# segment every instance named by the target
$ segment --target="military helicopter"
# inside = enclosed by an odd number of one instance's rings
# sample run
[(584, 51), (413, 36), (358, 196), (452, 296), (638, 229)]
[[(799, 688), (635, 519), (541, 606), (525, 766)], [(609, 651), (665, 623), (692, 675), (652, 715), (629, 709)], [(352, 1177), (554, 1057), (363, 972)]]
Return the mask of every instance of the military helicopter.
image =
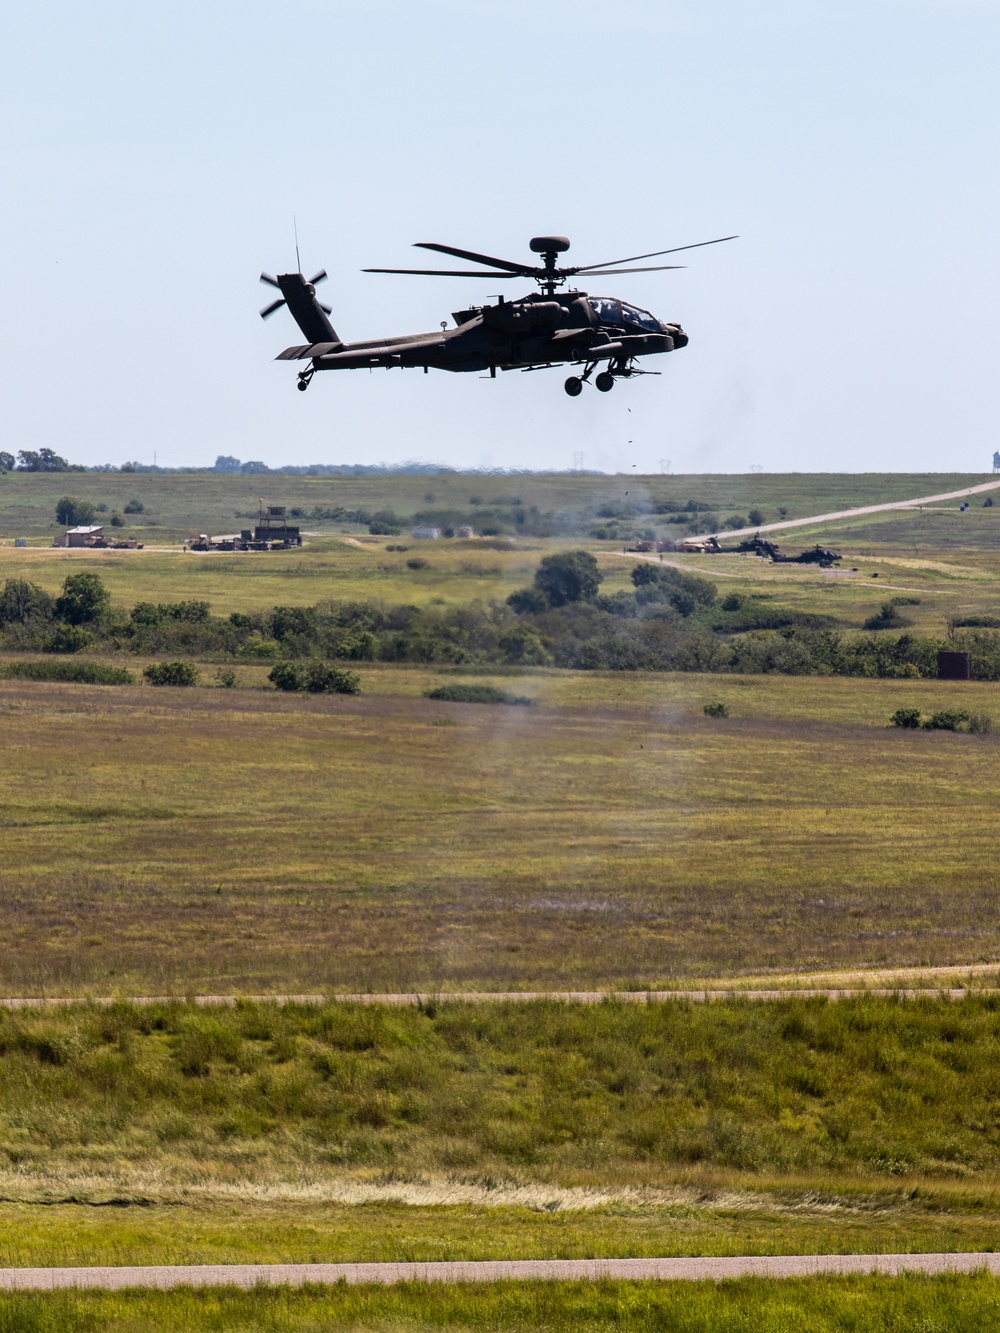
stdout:
[(347, 343), (339, 338), (328, 317), (332, 311), (316, 299), (316, 286), (328, 277), (324, 269), (307, 281), (302, 273), (260, 274), (260, 281), (279, 289), (281, 296), (259, 312), (264, 320), (285, 304), (308, 342), (284, 349), (276, 360), (310, 360), (310, 366), (298, 373), (298, 390), (306, 391), (316, 371), (381, 367), (418, 368), (496, 374), (497, 369), (531, 371), (569, 363), (583, 370), (566, 378), (564, 389), (576, 398), (600, 366), (593, 383), (600, 392), (609, 392), (617, 380), (654, 372), (639, 368), (638, 358), (683, 348), (689, 340), (678, 323), (665, 323), (647, 311), (614, 298), (594, 296), (573, 289), (559, 291), (572, 276), (593, 277), (679, 268), (674, 264), (625, 268), (617, 266), (736, 239), (731, 236), (597, 264), (578, 266), (557, 265), (557, 258), (571, 247), (565, 236), (541, 236), (530, 239), (529, 249), (543, 260), (540, 264), (524, 264), (436, 243), (416, 243), (421, 248), (487, 266), (486, 270), (367, 269), (363, 272), (461, 278), (534, 279), (542, 290), (508, 302), (500, 295), (496, 304), (476, 305), (453, 312), (454, 329), (442, 323), (440, 332)]

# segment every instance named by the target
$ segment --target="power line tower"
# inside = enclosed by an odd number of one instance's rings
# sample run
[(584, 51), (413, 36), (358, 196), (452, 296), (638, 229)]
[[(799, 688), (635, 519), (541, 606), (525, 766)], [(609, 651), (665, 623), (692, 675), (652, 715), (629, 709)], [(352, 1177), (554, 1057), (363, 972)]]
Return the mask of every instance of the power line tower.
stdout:
[(573, 471), (580, 474), (583, 470), (584, 460), (584, 453), (581, 451), (575, 451), (573, 457)]
[(659, 463), (661, 474), (669, 475), (671, 470), (671, 460), (667, 459), (660, 459)]

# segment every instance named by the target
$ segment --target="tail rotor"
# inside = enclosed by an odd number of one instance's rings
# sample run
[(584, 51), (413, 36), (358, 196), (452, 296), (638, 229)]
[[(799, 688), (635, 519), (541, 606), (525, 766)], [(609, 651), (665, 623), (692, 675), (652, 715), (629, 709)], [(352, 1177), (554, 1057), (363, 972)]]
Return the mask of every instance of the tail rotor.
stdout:
[[(316, 286), (327, 279), (328, 275), (325, 270), (321, 270), (306, 282), (305, 289), (309, 296), (314, 297)], [(287, 303), (285, 295), (283, 295), (259, 312), (262, 319), (266, 319)], [(278, 279), (266, 273), (260, 273), (260, 282), (283, 291), (281, 283)], [(317, 304), (326, 315), (331, 315), (331, 307), (317, 301)]]

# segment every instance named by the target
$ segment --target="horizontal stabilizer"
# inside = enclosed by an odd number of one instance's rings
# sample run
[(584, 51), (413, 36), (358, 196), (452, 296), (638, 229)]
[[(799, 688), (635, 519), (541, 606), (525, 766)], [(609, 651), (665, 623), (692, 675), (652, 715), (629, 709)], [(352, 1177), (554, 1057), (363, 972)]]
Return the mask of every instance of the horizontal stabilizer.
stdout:
[(285, 349), (274, 359), (281, 360), (305, 359), (327, 355), (338, 350), (344, 344), (337, 342), (319, 342), (313, 344), (294, 346)]

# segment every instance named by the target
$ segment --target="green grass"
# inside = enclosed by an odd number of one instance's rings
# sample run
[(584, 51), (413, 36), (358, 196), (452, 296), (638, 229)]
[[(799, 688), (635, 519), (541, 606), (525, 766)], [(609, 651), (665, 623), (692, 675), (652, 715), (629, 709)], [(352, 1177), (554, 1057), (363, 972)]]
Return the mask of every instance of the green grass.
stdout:
[(0, 1328), (6, 1333), (108, 1332), (157, 1333), (164, 1328), (191, 1331), (226, 1329), (230, 1333), (318, 1333), (322, 1329), (380, 1330), (483, 1329), (622, 1331), (629, 1333), (843, 1333), (848, 1330), (881, 1333), (961, 1333), (995, 1326), (1000, 1310), (1000, 1283), (986, 1275), (905, 1276), (897, 1278), (876, 1276), (779, 1279), (748, 1278), (716, 1284), (709, 1282), (514, 1282), (485, 1285), (407, 1284), (393, 1287), (261, 1288), (246, 1292), (218, 1289), (113, 1292), (4, 1293), (0, 1298)]
[[(0, 716), (6, 759), (0, 781), (5, 857), (0, 886), (0, 987), (8, 993), (130, 992), (481, 989), (654, 985), (690, 977), (820, 968), (979, 962), (1000, 956), (995, 839), (998, 737), (900, 731), (887, 723), (899, 706), (999, 713), (997, 685), (778, 677), (729, 678), (541, 671), (491, 682), (539, 701), (537, 709), (476, 709), (421, 698), (423, 691), (460, 675), (364, 665), (359, 698), (286, 696), (265, 688), (164, 690), (7, 681)], [(719, 698), (731, 708), (728, 720), (705, 718), (702, 706)], [(240, 667), (241, 682), (262, 687), (268, 667)]]
[(0, 1017), (0, 1147), (9, 1165), (5, 1191), (51, 1189), (51, 1181), (115, 1180), (127, 1197), (146, 1190), (319, 1181), (369, 1174), (401, 1180), (613, 1188), (667, 1186), (690, 1168), (772, 1179), (883, 1182), (902, 1178), (994, 1179), (1000, 1174), (1000, 1000), (972, 996), (962, 1001), (865, 999), (831, 1003), (803, 998), (769, 1002), (566, 1005), (558, 1002), (430, 1004), (420, 1009), (342, 1004), (303, 1007), (248, 1003), (233, 1009), (195, 1010), (183, 1004), (11, 1013)]

